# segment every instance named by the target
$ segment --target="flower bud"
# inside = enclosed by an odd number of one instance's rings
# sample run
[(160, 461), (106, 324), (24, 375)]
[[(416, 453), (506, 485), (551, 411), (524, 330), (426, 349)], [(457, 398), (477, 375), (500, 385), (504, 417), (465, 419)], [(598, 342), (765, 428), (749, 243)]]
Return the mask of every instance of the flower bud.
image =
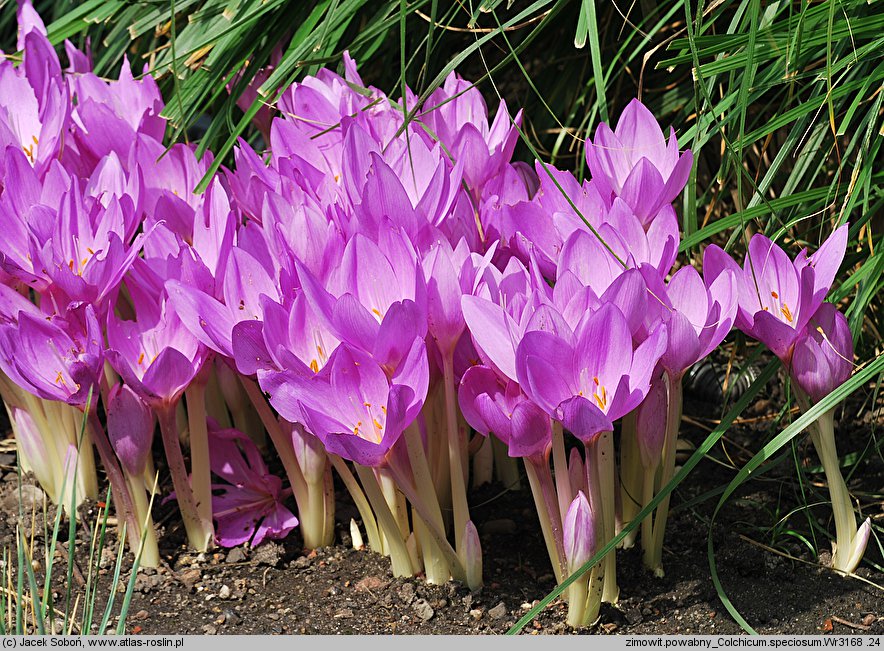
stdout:
[(113, 387), (110, 392), (107, 409), (107, 429), (108, 437), (125, 471), (132, 476), (137, 476), (143, 473), (149, 457), (155, 425), (153, 412), (148, 406), (129, 386), (121, 384)]
[(591, 558), (596, 553), (596, 540), (593, 516), (589, 503), (583, 491), (579, 491), (569, 508), (564, 523), (564, 541), (565, 553), (570, 573), (574, 572)]

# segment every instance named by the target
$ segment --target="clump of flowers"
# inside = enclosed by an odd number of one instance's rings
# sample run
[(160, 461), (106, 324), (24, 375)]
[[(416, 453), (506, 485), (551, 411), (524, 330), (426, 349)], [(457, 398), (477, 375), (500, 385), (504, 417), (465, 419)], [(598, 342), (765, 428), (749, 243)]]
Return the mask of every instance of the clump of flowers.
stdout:
[[(0, 83), (18, 104), (0, 110), (0, 214), (7, 229), (0, 251), (0, 390), (16, 435), (20, 457), (58, 504), (97, 495), (93, 445), (110, 481), (133, 548), (144, 542), (142, 565), (160, 562), (146, 494), (156, 482), (153, 445), (156, 426), (189, 543), (198, 550), (285, 537), (297, 526), (307, 548), (334, 542), (334, 471), (360, 511), (353, 538), (390, 557), (396, 576), (424, 575), (433, 584), (458, 579), (477, 589), (482, 583), (482, 544), (470, 514), (468, 487), (496, 478), (514, 486), (523, 464), (556, 578), (560, 583), (576, 572), (673, 478), (685, 371), (716, 349), (734, 325), (767, 344), (788, 367), (803, 408), (817, 401), (849, 376), (853, 346), (842, 315), (823, 301), (843, 257), (847, 231), (842, 227), (816, 254), (791, 260), (766, 238), (753, 237), (744, 270), (714, 246), (705, 251), (702, 275), (678, 255), (680, 235), (673, 203), (686, 183), (693, 159), (637, 99), (628, 104), (613, 131), (602, 123), (587, 148), (588, 181), (538, 162), (533, 167), (511, 160), (522, 120), (502, 103), (492, 119), (479, 91), (454, 73), (421, 107), (410, 91), (398, 101), (363, 83), (354, 60), (344, 54), (343, 77), (327, 69), (288, 88), (275, 108), (258, 116), (267, 153), (239, 142), (234, 165), (199, 195), (192, 192), (210, 164), (181, 142), (166, 148), (162, 98), (148, 73), (136, 80), (125, 61), (118, 80), (104, 81), (92, 74), (88, 56), (67, 44), (70, 68), (63, 69), (31, 4), (21, 0), (22, 65), (0, 60)], [(870, 525), (857, 529), (837, 460), (831, 411), (816, 422), (812, 436), (829, 479), (837, 530), (836, 567), (852, 572), (862, 555)], [(597, 618), (601, 602), (618, 600), (615, 553), (610, 553), (567, 591), (570, 625), (587, 625)], [(640, 525), (646, 565), (660, 575), (669, 497)], [(270, 472), (276, 454), (286, 480)], [(76, 436), (86, 414), (86, 439)]]

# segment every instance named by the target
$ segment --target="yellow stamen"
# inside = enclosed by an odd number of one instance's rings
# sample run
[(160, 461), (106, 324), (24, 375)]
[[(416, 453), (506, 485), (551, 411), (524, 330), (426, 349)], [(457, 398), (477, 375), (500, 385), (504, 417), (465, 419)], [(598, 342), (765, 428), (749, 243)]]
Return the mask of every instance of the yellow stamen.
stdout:
[(143, 352), (139, 355), (138, 362), (139, 365), (143, 363), (145, 356), (145, 355)]
[(317, 359), (312, 359), (309, 366), (314, 373), (318, 373), (319, 368)]
[(381, 317), (383, 316), (380, 311), (374, 308), (371, 311), (376, 315), (379, 317)]
[(771, 291), (771, 296), (775, 299), (779, 299), (777, 292), (773, 291)]
[(791, 323), (793, 322), (793, 316), (787, 305), (784, 302), (781, 308), (781, 312), (788, 322)]

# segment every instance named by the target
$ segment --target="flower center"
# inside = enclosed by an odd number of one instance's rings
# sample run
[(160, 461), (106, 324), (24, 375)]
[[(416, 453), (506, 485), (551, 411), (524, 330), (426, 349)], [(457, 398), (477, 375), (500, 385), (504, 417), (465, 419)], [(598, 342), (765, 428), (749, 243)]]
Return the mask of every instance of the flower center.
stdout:
[(600, 384), (600, 379), (596, 376), (592, 378), (596, 388), (593, 395), (598, 407), (603, 411), (606, 409), (607, 403), (607, 395), (606, 388)]

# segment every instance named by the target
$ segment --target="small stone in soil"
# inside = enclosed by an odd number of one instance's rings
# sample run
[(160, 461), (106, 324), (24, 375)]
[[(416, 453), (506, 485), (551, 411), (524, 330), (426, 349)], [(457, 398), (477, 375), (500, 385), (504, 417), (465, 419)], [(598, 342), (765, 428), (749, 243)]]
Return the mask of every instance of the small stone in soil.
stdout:
[(469, 611), (469, 615), (475, 620), (477, 620), (477, 621), (481, 619), (483, 615), (483, 611), (480, 609), (473, 609)]
[(218, 632), (217, 631), (216, 627), (213, 625), (206, 625), (202, 627), (202, 631), (207, 635), (214, 635)]
[(201, 579), (201, 573), (199, 569), (191, 569), (181, 572), (178, 576), (179, 580), (183, 583), (188, 590), (192, 590)]
[(222, 599), (229, 599), (231, 596), (231, 589), (226, 585), (222, 585), (219, 591), (219, 595), (218, 596)]
[(134, 615), (134, 619), (141, 621), (146, 620), (149, 616), (149, 615), (148, 611), (144, 610), (140, 610)]
[(226, 559), (226, 563), (231, 564), (242, 562), (246, 561), (248, 557), (246, 551), (241, 547), (237, 547), (230, 550), (227, 555)]
[(876, 615), (870, 613), (865, 616), (862, 621), (863, 625), (867, 626), (871, 626), (877, 619)]
[(253, 552), (252, 559), (257, 565), (268, 565), (274, 567), (278, 564), (282, 557), (285, 549), (280, 545), (273, 542), (266, 542), (262, 544)]
[(429, 621), (434, 615), (434, 610), (425, 599), (419, 599), (414, 602), (413, 608), (416, 614), (424, 621)]
[(410, 583), (406, 583), (402, 585), (399, 591), (399, 596), (401, 600), (406, 604), (410, 604), (414, 598), (414, 586)]
[(506, 607), (503, 603), (499, 603), (499, 604), (492, 608), (488, 611), (488, 615), (491, 619), (495, 620), (503, 618), (507, 613)]
[(357, 592), (369, 592), (382, 589), (387, 585), (387, 582), (380, 578), (375, 576), (366, 576), (354, 585)]

